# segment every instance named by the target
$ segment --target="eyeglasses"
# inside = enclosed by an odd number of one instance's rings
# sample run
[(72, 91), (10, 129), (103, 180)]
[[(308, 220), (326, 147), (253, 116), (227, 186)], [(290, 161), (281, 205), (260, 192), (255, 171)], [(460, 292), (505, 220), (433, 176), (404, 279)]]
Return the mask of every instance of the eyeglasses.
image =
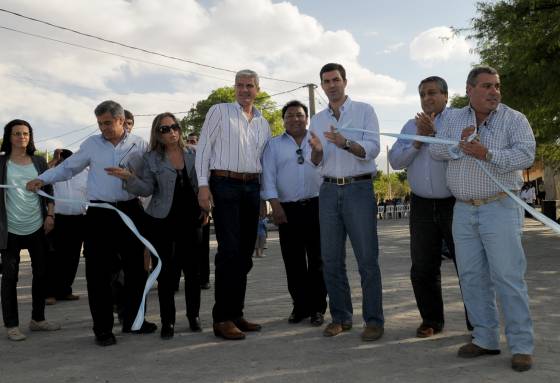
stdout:
[(23, 131), (25, 132), (17, 131), (19, 132), (14, 132), (13, 131), (12, 136), (21, 137), (28, 137), (30, 136), (30, 132)]
[(302, 149), (300, 148), (296, 150), (296, 153), (298, 157), (297, 159), (297, 163), (301, 165), (304, 164), (305, 161), (302, 153)]
[(305, 119), (306, 117), (306, 115), (302, 113), (296, 113), (294, 114), (290, 113), (286, 113), (284, 117), (284, 118), (288, 120), (295, 119)]
[(162, 125), (158, 127), (158, 129), (161, 134), (165, 134), (171, 132), (171, 130), (178, 131), (180, 130), (180, 126), (178, 124), (175, 124), (171, 125)]

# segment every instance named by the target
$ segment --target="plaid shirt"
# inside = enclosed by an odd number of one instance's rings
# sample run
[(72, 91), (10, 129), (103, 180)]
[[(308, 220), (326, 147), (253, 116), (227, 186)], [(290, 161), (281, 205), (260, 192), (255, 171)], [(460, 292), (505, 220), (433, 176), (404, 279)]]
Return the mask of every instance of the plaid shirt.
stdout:
[[(499, 105), (477, 129), (481, 144), (490, 150), (493, 154), (491, 162), (482, 161), (488, 171), (510, 190), (519, 190), (523, 182), (521, 171), (531, 166), (534, 160), (535, 150), (535, 141), (533, 133), (528, 121), (523, 114), (503, 104)], [(474, 157), (466, 155), (456, 148), (441, 144), (430, 144), (430, 151), (434, 158), (449, 160), (447, 172), (447, 184), (452, 193), (458, 200), (483, 199), (497, 194), (502, 191), (483, 171), (476, 162)], [(477, 126), (475, 112), (469, 105), (461, 109), (449, 110), (444, 119), (441, 129), (436, 137), (460, 141), (462, 129), (471, 126)]]

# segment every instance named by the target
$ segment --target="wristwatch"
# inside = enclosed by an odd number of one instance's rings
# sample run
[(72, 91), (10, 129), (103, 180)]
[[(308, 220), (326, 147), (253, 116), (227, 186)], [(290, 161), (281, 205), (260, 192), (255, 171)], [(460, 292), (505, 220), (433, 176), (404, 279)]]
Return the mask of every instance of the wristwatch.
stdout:
[(490, 162), (492, 160), (493, 156), (493, 152), (491, 150), (487, 150), (487, 152), (485, 156), (485, 160), (488, 162)]
[(344, 145), (343, 145), (342, 149), (348, 151), (350, 150), (350, 148), (352, 141), (348, 139), (345, 139)]

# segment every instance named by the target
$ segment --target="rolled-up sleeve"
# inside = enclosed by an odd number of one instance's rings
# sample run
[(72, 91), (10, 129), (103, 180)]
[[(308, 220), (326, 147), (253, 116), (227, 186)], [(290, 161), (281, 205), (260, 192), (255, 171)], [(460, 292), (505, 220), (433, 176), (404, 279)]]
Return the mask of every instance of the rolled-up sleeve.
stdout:
[(364, 113), (363, 129), (371, 133), (364, 134), (362, 140), (356, 140), (357, 143), (364, 148), (365, 152), (365, 157), (353, 156), (357, 159), (363, 161), (369, 161), (376, 158), (380, 152), (380, 147), (379, 124), (377, 116), (373, 108), (369, 104)]
[(208, 182), (210, 167), (210, 161), (212, 154), (213, 146), (219, 131), (222, 118), (219, 105), (219, 104), (211, 107), (207, 113), (201, 131), (200, 139), (197, 147), (195, 163), (195, 167), (198, 179), (199, 186), (207, 186)]

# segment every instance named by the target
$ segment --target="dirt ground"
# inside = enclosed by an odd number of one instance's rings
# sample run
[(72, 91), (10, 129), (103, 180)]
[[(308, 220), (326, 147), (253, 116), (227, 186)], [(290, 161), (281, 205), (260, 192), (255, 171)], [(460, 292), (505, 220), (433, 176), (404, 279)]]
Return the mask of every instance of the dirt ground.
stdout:
[[(443, 333), (428, 339), (415, 338), (415, 330), (420, 321), (409, 278), (410, 265), (408, 223), (406, 219), (379, 221), (380, 261), (382, 270), (384, 306), (386, 321), (385, 334), (379, 342), (365, 343), (360, 340), (361, 314), (361, 292), (355, 260), (348, 246), (348, 267), (354, 303), (354, 329), (334, 338), (323, 338), (322, 329), (312, 327), (307, 323), (293, 325), (286, 323), (291, 307), (276, 231), (271, 233), (265, 258), (257, 259), (249, 278), (246, 303), (246, 317), (263, 324), (262, 332), (248, 335), (247, 340), (234, 342), (219, 340), (211, 332), (211, 309), (213, 301), (213, 289), (203, 291), (201, 317), (204, 329), (203, 333), (190, 333), (184, 311), (183, 287), (176, 297), (178, 312), (175, 337), (168, 341), (161, 340), (159, 334), (141, 335), (122, 334), (119, 327), (115, 326), (118, 345), (104, 348), (94, 345), (82, 260), (74, 287), (81, 300), (72, 302), (60, 302), (46, 309), (47, 319), (60, 322), (63, 330), (50, 333), (31, 333), (27, 327), (31, 310), (30, 263), (23, 255), (18, 290), (21, 328), (28, 337), (24, 342), (12, 342), (0, 333), (0, 383), (35, 382), (71, 383), (76, 382), (267, 382), (508, 382), (560, 382), (560, 237), (533, 220), (526, 220), (524, 241), (528, 262), (527, 278), (536, 339), (535, 366), (530, 372), (516, 373), (510, 369), (510, 354), (502, 338), (502, 355), (465, 360), (456, 356), (457, 348), (470, 339), (466, 329), (456, 275), (451, 261), (443, 261), (442, 278), (446, 311), (446, 327)], [(148, 318), (160, 325), (156, 291), (152, 290), (149, 297)], [(212, 241), (212, 255), (216, 244)]]

